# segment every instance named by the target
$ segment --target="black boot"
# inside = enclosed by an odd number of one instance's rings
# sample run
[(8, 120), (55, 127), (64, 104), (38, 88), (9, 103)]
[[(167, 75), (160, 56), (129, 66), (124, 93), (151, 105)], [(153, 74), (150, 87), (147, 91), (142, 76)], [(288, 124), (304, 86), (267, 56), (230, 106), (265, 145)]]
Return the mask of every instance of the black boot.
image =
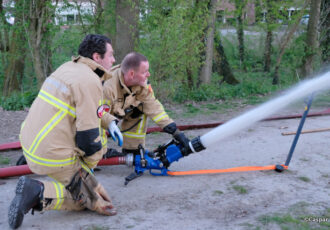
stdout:
[(123, 148), (122, 151), (122, 153), (126, 155), (130, 153), (134, 154), (134, 157), (136, 155), (140, 155), (140, 150), (138, 149), (127, 149)]
[(126, 156), (126, 154), (122, 152), (120, 152), (115, 149), (109, 148), (105, 154), (103, 155), (103, 159), (105, 159), (113, 157), (117, 157)]
[(24, 165), (28, 164), (27, 163), (26, 159), (24, 155), (23, 155), (17, 160), (16, 165), (17, 166)]
[(20, 177), (16, 187), (16, 195), (12, 201), (9, 208), (8, 216), (9, 226), (14, 229), (19, 228), (23, 221), (24, 214), (28, 213), (30, 209), (41, 211), (42, 209), (42, 205), (41, 201), (43, 198), (44, 185), (40, 182), (36, 180), (31, 179), (25, 176)]

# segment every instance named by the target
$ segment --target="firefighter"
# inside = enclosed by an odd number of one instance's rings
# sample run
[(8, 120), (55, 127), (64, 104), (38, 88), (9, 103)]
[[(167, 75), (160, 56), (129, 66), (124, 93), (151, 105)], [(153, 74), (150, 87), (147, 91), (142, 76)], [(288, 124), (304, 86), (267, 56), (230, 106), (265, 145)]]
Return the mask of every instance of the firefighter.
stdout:
[[(108, 72), (115, 61), (110, 39), (102, 35), (90, 34), (84, 38), (78, 49), (79, 56), (63, 64), (45, 80), (37, 97), (33, 103), (26, 118), (21, 127), (20, 137), (23, 153), (32, 172), (39, 175), (48, 175), (51, 180), (36, 180), (23, 176), (19, 178), (16, 189), (16, 195), (10, 205), (8, 215), (10, 228), (16, 229), (21, 225), (25, 214), (30, 210), (34, 211), (49, 210), (82, 210), (86, 208), (108, 216), (115, 215), (116, 211), (105, 189), (96, 179), (93, 173), (93, 169), (102, 157), (107, 147), (105, 132), (100, 126), (101, 118), (104, 113), (102, 83), (110, 76)], [(122, 138), (118, 128), (113, 126), (109, 132), (115, 133), (118, 138)]]
[[(151, 118), (155, 123), (163, 129), (163, 131), (172, 135), (188, 152), (189, 146), (189, 139), (185, 137), (184, 133), (179, 131), (175, 123), (165, 111), (162, 104), (155, 97), (151, 86), (147, 80), (150, 76), (149, 69), (149, 63), (146, 57), (139, 53), (133, 52), (125, 56), (121, 64), (113, 67), (110, 72), (113, 77), (106, 81), (103, 87), (104, 95), (109, 112), (102, 117), (102, 126), (106, 127), (117, 124), (119, 120), (122, 120), (121, 126), (123, 139), (123, 146), (122, 153), (110, 148), (103, 158), (124, 155), (128, 153), (139, 154), (138, 146), (141, 144), (144, 148), (147, 126), (147, 118)], [(112, 137), (116, 140), (116, 136), (110, 133)]]

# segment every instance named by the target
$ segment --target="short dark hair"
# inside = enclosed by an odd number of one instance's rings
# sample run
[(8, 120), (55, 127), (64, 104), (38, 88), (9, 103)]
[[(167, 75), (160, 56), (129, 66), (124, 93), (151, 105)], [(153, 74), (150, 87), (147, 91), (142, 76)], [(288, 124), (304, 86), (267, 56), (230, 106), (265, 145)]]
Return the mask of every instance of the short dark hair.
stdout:
[(107, 43), (111, 44), (111, 39), (103, 35), (95, 34), (88, 34), (84, 39), (79, 46), (78, 53), (80, 55), (84, 57), (89, 57), (87, 58), (93, 59), (92, 55), (96, 52), (97, 53), (101, 55), (101, 58), (103, 58), (106, 51), (106, 45)]
[(136, 70), (140, 65), (142, 61), (143, 62), (148, 61), (146, 57), (143, 55), (139, 53), (135, 52), (130, 52), (132, 53), (127, 54), (124, 58), (121, 64), (121, 69), (124, 74), (129, 70), (132, 69)]

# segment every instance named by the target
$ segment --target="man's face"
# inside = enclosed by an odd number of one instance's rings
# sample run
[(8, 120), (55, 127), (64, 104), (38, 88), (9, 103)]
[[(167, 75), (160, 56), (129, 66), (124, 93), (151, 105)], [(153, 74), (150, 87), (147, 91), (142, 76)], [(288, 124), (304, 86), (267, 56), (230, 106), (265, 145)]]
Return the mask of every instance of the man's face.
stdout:
[(132, 82), (131, 82), (130, 86), (143, 86), (147, 84), (147, 80), (150, 75), (149, 68), (149, 62), (147, 61), (143, 61), (145, 62), (141, 62), (139, 68), (136, 70), (132, 70), (133, 72)]
[(100, 54), (99, 56), (99, 53), (97, 57), (94, 57), (94, 61), (101, 65), (102, 66), (107, 70), (109, 71), (115, 61), (115, 59), (113, 55), (113, 50), (112, 46), (108, 43), (106, 45), (106, 51), (103, 58), (102, 59)]

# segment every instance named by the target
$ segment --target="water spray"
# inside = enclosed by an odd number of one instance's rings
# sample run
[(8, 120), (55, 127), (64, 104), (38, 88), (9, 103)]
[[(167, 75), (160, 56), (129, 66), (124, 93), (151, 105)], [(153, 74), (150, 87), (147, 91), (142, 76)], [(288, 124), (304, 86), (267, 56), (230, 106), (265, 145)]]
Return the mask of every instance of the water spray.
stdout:
[(288, 91), (284, 95), (267, 102), (256, 108), (215, 128), (209, 132), (201, 136), (201, 142), (204, 147), (207, 148), (219, 141), (236, 133), (241, 130), (245, 129), (250, 126), (257, 122), (282, 109), (298, 99), (306, 97), (314, 93), (330, 88), (330, 72), (327, 72), (319, 77), (309, 80), (304, 81)]

